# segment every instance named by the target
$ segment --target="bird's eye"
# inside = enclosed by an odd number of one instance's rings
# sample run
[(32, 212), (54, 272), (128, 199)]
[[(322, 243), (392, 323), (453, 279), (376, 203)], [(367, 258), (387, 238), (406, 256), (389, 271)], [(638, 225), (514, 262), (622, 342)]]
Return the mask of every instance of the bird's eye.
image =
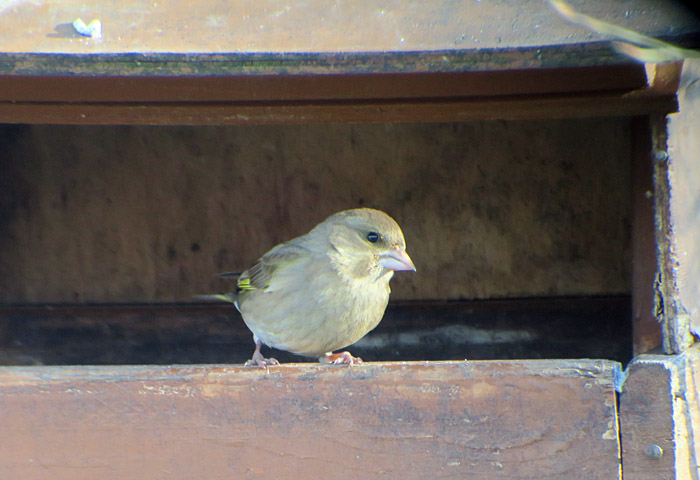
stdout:
[(372, 231), (367, 234), (367, 240), (371, 243), (376, 243), (379, 239), (380, 237), (378, 233)]

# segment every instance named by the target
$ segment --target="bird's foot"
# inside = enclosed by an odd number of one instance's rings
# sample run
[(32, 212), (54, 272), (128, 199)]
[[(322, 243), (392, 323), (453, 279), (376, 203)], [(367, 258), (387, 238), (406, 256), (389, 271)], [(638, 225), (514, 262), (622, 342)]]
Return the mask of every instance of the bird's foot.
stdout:
[(279, 361), (274, 358), (265, 358), (259, 350), (259, 348), (257, 348), (254, 353), (251, 359), (247, 361), (244, 365), (245, 367), (252, 366), (256, 366), (264, 368), (274, 365), (279, 365)]
[(261, 354), (262, 341), (254, 337), (256, 345), (252, 358), (244, 364), (245, 367), (252, 366), (256, 366), (264, 368), (267, 370), (269, 366), (274, 365), (279, 365), (279, 361), (274, 358), (266, 358)]
[(278, 365), (280, 364), (278, 360), (274, 358), (266, 358), (254, 359), (254, 358), (247, 361), (244, 365), (245, 367), (256, 366), (264, 368), (274, 365)]
[(339, 365), (358, 365), (363, 363), (362, 358), (352, 356), (347, 350), (342, 352), (335, 353), (327, 353), (323, 356), (319, 358), (319, 362), (321, 363)]

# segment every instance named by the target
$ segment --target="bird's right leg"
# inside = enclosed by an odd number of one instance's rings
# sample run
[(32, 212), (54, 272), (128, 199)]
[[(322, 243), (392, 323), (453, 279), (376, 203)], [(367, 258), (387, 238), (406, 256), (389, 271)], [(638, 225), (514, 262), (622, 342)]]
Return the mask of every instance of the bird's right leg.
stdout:
[(261, 352), (262, 343), (260, 339), (256, 339), (256, 346), (252, 358), (245, 363), (245, 366), (258, 366), (266, 368), (271, 365), (279, 365), (279, 361), (274, 358), (264, 358)]
[(361, 358), (352, 356), (347, 350), (342, 352), (336, 353), (328, 352), (318, 359), (320, 363), (339, 365), (350, 365), (348, 366), (356, 365), (364, 363)]

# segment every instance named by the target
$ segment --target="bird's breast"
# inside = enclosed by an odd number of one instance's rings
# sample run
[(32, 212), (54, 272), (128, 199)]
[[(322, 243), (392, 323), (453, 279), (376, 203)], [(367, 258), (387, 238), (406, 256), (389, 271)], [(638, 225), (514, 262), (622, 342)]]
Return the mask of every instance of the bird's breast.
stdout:
[(314, 275), (307, 271), (303, 281), (268, 292), (257, 291), (241, 302), (241, 312), (246, 323), (256, 336), (269, 346), (307, 356), (316, 356), (345, 347), (357, 341), (374, 328), (382, 319), (390, 294), (389, 283), (390, 275), (358, 277), (342, 270), (326, 269), (323, 274)]

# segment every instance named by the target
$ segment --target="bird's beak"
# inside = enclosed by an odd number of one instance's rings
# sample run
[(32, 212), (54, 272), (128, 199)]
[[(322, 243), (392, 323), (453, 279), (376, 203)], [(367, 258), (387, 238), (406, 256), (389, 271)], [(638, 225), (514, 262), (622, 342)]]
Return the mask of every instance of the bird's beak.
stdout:
[(388, 270), (397, 271), (417, 271), (411, 259), (404, 248), (395, 246), (381, 255), (380, 256), (379, 264)]

